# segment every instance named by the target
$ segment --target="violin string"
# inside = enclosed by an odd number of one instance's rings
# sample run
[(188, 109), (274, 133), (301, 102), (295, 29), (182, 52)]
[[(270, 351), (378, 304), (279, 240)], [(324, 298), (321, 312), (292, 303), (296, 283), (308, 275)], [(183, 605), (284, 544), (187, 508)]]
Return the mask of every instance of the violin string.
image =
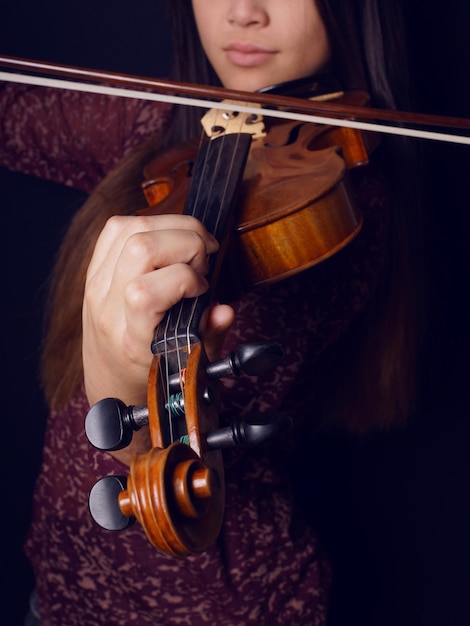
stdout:
[[(205, 200), (202, 213), (197, 216), (204, 224), (210, 208), (210, 199), (212, 195), (212, 191), (217, 183), (217, 175), (221, 161), (226, 156), (225, 152), (225, 148), (227, 133), (225, 132), (217, 142), (210, 139), (205, 154), (201, 174), (194, 201), (194, 205), (200, 209), (200, 197), (202, 192), (205, 191)], [(215, 224), (212, 230), (216, 234), (220, 221), (222, 212), (221, 208), (224, 203), (233, 169), (235, 156), (237, 152), (236, 148), (239, 141), (240, 134), (243, 126), (243, 119), (240, 115), (239, 124), (239, 128), (236, 134), (236, 143), (235, 147), (232, 151), (226, 174), (221, 196), (219, 199), (219, 209), (216, 216)], [(191, 329), (200, 301), (200, 297), (196, 296), (192, 301), (190, 313), (187, 321), (185, 330), (186, 334), (186, 346), (187, 354), (190, 355), (192, 349), (190, 327)], [(180, 307), (177, 324), (175, 329), (175, 340), (178, 333), (176, 328), (179, 330), (184, 304), (182, 300)], [(185, 393), (185, 387), (182, 383), (181, 390), (184, 405), (186, 408)], [(214, 165), (209, 157), (213, 153), (216, 149), (216, 161)], [(180, 351), (178, 347), (178, 368), (181, 373), (182, 367), (180, 359)], [(217, 116), (225, 114), (222, 110), (216, 110), (216, 120), (214, 125), (217, 126)], [(210, 181), (207, 190), (207, 174), (208, 170), (210, 174)], [(209, 262), (209, 254), (207, 258)]]
[[(170, 443), (174, 443), (174, 423), (171, 408), (170, 374), (168, 344), (168, 329), (170, 321), (170, 316), (166, 315), (165, 326), (163, 333), (165, 350), (164, 353), (165, 373), (164, 377), (161, 368), (158, 369), (163, 382), (162, 387), (164, 391), (164, 398), (166, 406), (166, 410), (169, 427)], [(160, 325), (157, 328), (156, 332), (157, 334)]]
[[(165, 373), (159, 367), (159, 375), (161, 379), (168, 422), (170, 435), (170, 443), (174, 443), (175, 423), (173, 416), (174, 412), (171, 401), (172, 395), (170, 375), (169, 344), (171, 315), (167, 314), (165, 318), (165, 325), (162, 331), (160, 322), (153, 333), (155, 337), (160, 334), (162, 335), (164, 348), (163, 355), (165, 363)], [(180, 320), (183, 310), (183, 303), (179, 302), (180, 307), (177, 324), (175, 326), (175, 331), (173, 335), (177, 357), (179, 377), (181, 394), (184, 390), (184, 385), (181, 359), (177, 335)], [(201, 132), (199, 143), (198, 154), (202, 146), (205, 134)]]
[[(173, 444), (175, 431), (174, 424), (174, 412), (171, 401), (172, 393), (170, 387), (169, 352), (169, 334), (170, 318), (168, 314), (163, 332), (165, 365), (165, 377), (160, 368), (160, 375), (164, 378), (163, 385), (166, 395), (167, 416), (170, 432), (170, 440)], [(174, 327), (173, 335), (179, 376), (180, 380), (179, 388), (181, 396), (182, 405), (186, 407), (185, 398), (184, 369), (181, 349), (178, 339), (181, 328), (185, 303), (182, 299), (177, 306), (177, 317)], [(209, 172), (211, 173), (209, 191), (206, 190), (206, 198), (200, 219), (204, 224), (209, 208), (209, 200), (216, 181), (215, 177), (223, 154), (226, 134), (224, 133), (217, 145), (216, 163)], [(210, 138), (204, 155), (204, 159), (201, 169), (201, 174), (193, 201), (194, 206), (198, 206), (201, 193), (207, 186), (207, 175), (210, 153), (213, 153), (215, 143)], [(194, 297), (185, 330), (187, 355), (191, 352), (191, 341), (190, 330), (201, 298)], [(222, 201), (226, 194), (229, 179), (233, 166), (236, 149), (232, 153), (225, 184), (222, 195)], [(206, 139), (202, 130), (199, 142), (199, 150)], [(220, 220), (220, 210), (216, 217), (215, 232)], [(217, 110), (216, 115), (224, 115), (223, 111)], [(244, 121), (240, 119), (240, 132)], [(159, 326), (157, 326), (156, 334), (158, 332)], [(217, 126), (217, 117), (215, 125)]]
[[(165, 364), (165, 374), (160, 368), (160, 375), (162, 379), (162, 388), (164, 389), (166, 409), (170, 435), (170, 443), (174, 443), (175, 440), (174, 435), (175, 431), (174, 408), (171, 401), (172, 395), (170, 376), (169, 354), (170, 354), (169, 344), (170, 338), (170, 322), (172, 318), (168, 313), (165, 318), (165, 325), (162, 332), (164, 349), (163, 353)], [(183, 369), (180, 349), (178, 339), (178, 333), (180, 326), (184, 303), (181, 301), (171, 309), (175, 312), (177, 305), (179, 308), (176, 323), (172, 332), (177, 360), (177, 368), (179, 376), (179, 387), (184, 404), (184, 390)], [(161, 324), (159, 324), (155, 331), (155, 335), (159, 335)], [(202, 133), (199, 144), (199, 148), (201, 147), (202, 139)], [(176, 406), (176, 399), (174, 405)]]
[[(132, 89), (90, 84), (38, 76), (26, 75), (0, 71), (0, 81), (49, 87), (59, 89), (77, 91), (135, 99), (182, 105), (195, 106), (207, 109), (217, 108), (222, 110), (233, 111), (235, 105), (196, 98), (162, 94)], [(271, 109), (263, 109), (263, 116), (297, 121), (349, 128), (366, 131), (459, 144), (470, 145), (470, 136), (457, 135), (435, 131), (429, 131), (399, 126), (394, 126), (348, 119), (341, 119), (325, 116)], [(259, 114), (259, 109), (242, 104), (238, 104), (236, 108), (240, 113)]]
[[(181, 321), (184, 309), (187, 304), (183, 299), (179, 304), (179, 309), (174, 331), (174, 334), (179, 376), (180, 374), (180, 391), (183, 404), (186, 408), (185, 391), (185, 382), (183, 376), (183, 366), (181, 349), (177, 338), (181, 329)], [(210, 149), (213, 142), (209, 142), (208, 149), (205, 151), (202, 171), (194, 197), (192, 195), (193, 206), (189, 214), (194, 215), (194, 207), (198, 205), (201, 192), (205, 183), (205, 174), (207, 170)], [(191, 344), (190, 331), (191, 325), (199, 299), (197, 296), (193, 301), (189, 318), (186, 323), (185, 334), (186, 332), (186, 347), (187, 359), (191, 352)], [(205, 141), (205, 136), (204, 131), (201, 131), (199, 143), (199, 149), (197, 154), (201, 154), (201, 149)], [(207, 204), (207, 198), (204, 210), (205, 215)], [(212, 190), (213, 181), (212, 179), (210, 187)]]
[[(228, 189), (230, 177), (233, 171), (235, 155), (237, 154), (237, 148), (244, 123), (244, 117), (240, 115), (238, 120), (239, 126), (238, 130), (235, 134), (237, 138), (236, 145), (232, 151), (224, 186), (219, 205), (223, 205)], [(226, 156), (224, 150), (224, 144), (228, 133), (224, 133), (222, 137), (222, 146), (217, 145), (217, 162), (212, 171), (212, 177), (210, 187), (212, 190), (215, 183), (215, 177), (218, 170), (218, 165), (222, 159), (222, 155)], [(191, 323), (194, 318), (197, 308), (199, 298), (194, 298), (190, 319)], [(206, 202), (202, 218), (203, 223), (209, 209), (209, 200), (211, 193), (206, 194)], [(216, 220), (213, 231), (217, 232), (222, 213), (219, 209)], [(188, 353), (190, 350), (190, 345), (189, 330), (190, 324), (187, 324), (187, 335)], [(224, 116), (224, 111), (217, 109), (217, 116), (220, 115)], [(209, 151), (214, 142), (210, 141)], [(207, 156), (205, 166), (206, 167), (208, 160), (208, 154)]]

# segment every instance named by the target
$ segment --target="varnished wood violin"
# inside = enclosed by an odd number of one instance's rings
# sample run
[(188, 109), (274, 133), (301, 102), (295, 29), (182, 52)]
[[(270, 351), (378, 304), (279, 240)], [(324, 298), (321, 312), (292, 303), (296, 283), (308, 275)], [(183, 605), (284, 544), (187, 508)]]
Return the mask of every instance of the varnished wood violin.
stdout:
[[(97, 483), (90, 494), (90, 510), (95, 520), (106, 529), (124, 529), (137, 518), (152, 544), (166, 553), (180, 556), (205, 550), (215, 541), (222, 523), (224, 504), (222, 448), (235, 445), (251, 445), (289, 429), (290, 418), (258, 419), (220, 427), (218, 411), (220, 391), (217, 379), (224, 376), (257, 373), (280, 363), (284, 352), (278, 344), (263, 343), (240, 346), (238, 352), (212, 364), (208, 361), (200, 335), (200, 323), (223, 268), (224, 257), (236, 258), (243, 288), (280, 280), (318, 263), (346, 245), (360, 230), (362, 218), (349, 187), (347, 170), (365, 164), (374, 145), (361, 130), (376, 130), (362, 120), (371, 115), (364, 106), (364, 94), (352, 93), (306, 103), (287, 97), (250, 94), (250, 102), (271, 107), (264, 111), (253, 105), (219, 104), (221, 113), (205, 119), (205, 140), (180, 145), (146, 166), (143, 188), (150, 207), (142, 212), (182, 212), (196, 216), (221, 243), (221, 253), (210, 259), (210, 292), (204, 297), (184, 300), (170, 310), (156, 330), (152, 344), (153, 361), (149, 376), (147, 406), (126, 408), (118, 399), (106, 399), (91, 408), (86, 420), (87, 438), (99, 449), (114, 450), (128, 446), (134, 431), (148, 424), (152, 446), (146, 454), (134, 457), (128, 477), (106, 477)], [(172, 85), (169, 91), (203, 93), (189, 86)], [(280, 117), (267, 123), (264, 113), (272, 114), (274, 105)], [(240, 99), (241, 95), (219, 90), (224, 97)], [(329, 124), (335, 108), (341, 123)], [(313, 110), (322, 120), (311, 119)], [(152, 86), (143, 80), (140, 87)], [(395, 112), (387, 119), (398, 119)], [(282, 117), (296, 116), (286, 122)]]
[[(348, 189), (347, 168), (367, 163), (369, 157), (360, 131), (337, 132), (299, 121), (266, 125), (261, 117), (218, 114), (211, 111), (203, 119), (205, 141), (190, 141), (157, 157), (145, 170), (144, 192), (150, 206), (144, 214), (182, 212), (197, 217), (220, 242), (222, 251), (210, 259), (210, 290), (217, 292), (217, 279), (222, 266), (223, 253), (234, 255), (244, 288), (280, 280), (314, 265), (343, 247), (358, 233), (363, 219)], [(125, 407), (116, 399), (107, 399), (92, 407), (86, 418), (86, 436), (100, 449), (116, 449), (128, 444), (133, 430), (148, 422), (152, 446), (148, 453), (136, 456), (131, 464), (129, 477), (106, 477), (97, 483), (90, 494), (90, 509), (95, 520), (106, 528), (122, 528), (135, 518), (139, 520), (152, 544), (162, 551), (179, 556), (207, 549), (215, 540), (222, 524), (224, 504), (222, 449), (227, 446), (253, 444), (289, 428), (290, 417), (236, 423), (220, 429), (218, 416), (219, 396), (217, 377), (249, 372), (256, 373), (278, 364), (283, 354), (281, 345), (264, 343), (240, 346), (237, 354), (214, 364), (208, 361), (199, 333), (200, 320), (210, 301), (210, 293), (202, 297), (184, 300), (170, 310), (156, 330), (152, 346), (153, 360), (148, 383), (148, 404), (145, 410)], [(349, 163), (344, 160), (339, 142), (343, 142)]]

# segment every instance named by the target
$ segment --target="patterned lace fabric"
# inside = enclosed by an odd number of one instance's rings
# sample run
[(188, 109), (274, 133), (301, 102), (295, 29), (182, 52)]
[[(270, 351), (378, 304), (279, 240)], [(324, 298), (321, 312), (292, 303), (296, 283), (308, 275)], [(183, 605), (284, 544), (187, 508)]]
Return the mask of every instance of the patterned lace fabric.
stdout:
[(0, 165), (8, 169), (70, 186), (90, 193), (104, 176), (133, 149), (152, 133), (158, 132), (166, 125), (171, 109), (170, 105), (117, 97), (19, 85), (11, 83), (0, 83)]
[[(361, 232), (348, 247), (321, 264), (283, 282), (248, 293), (235, 306), (238, 317), (227, 339), (227, 350), (247, 341), (272, 340), (282, 343), (287, 352), (282, 367), (257, 378), (244, 378), (224, 381), (222, 421), (260, 411), (288, 410), (296, 422), (291, 437), (255, 448), (225, 453), (226, 507), (222, 531), (214, 546), (203, 554), (180, 559), (163, 555), (151, 547), (138, 523), (120, 534), (99, 529), (90, 518), (87, 502), (90, 488), (104, 475), (126, 473), (126, 468), (107, 454), (93, 449), (86, 440), (83, 425), (88, 405), (82, 388), (64, 410), (49, 415), (43, 463), (35, 494), (34, 517), (25, 547), (37, 578), (39, 605), (44, 626), (76, 624), (83, 626), (205, 625), (230, 626), (323, 626), (326, 621), (331, 571), (316, 532), (305, 523), (295, 501), (289, 462), (295, 451), (295, 436), (304, 420), (315, 420), (312, 407), (316, 367), (328, 348), (344, 334), (355, 317), (364, 309), (380, 278), (388, 209), (380, 177), (371, 170), (357, 174), (359, 204), (366, 218)], [(3, 165), (88, 190), (124, 155), (149, 132), (164, 122), (168, 109), (127, 100), (125, 104), (77, 94), (46, 93), (45, 101), (39, 91), (8, 86), (0, 101), (3, 137), (7, 137), (0, 154)]]

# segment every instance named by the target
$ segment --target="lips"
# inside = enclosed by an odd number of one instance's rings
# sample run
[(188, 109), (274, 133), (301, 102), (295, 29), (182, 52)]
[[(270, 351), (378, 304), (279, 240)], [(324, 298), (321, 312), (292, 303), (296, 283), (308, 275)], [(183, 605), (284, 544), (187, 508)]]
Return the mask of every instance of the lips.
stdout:
[(224, 51), (231, 63), (238, 66), (245, 67), (254, 67), (263, 64), (273, 58), (277, 51), (270, 50), (248, 42), (232, 42), (225, 47)]

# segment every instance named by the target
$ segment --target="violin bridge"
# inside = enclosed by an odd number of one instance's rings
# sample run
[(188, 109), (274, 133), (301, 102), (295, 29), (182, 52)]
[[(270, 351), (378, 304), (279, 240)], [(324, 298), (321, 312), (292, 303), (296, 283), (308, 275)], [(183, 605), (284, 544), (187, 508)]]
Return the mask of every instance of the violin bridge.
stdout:
[[(233, 110), (211, 109), (201, 118), (201, 123), (208, 137), (212, 139), (216, 138), (224, 134), (235, 134), (246, 133), (252, 135), (253, 139), (265, 136), (265, 128), (262, 115), (257, 115), (250, 113), (237, 111), (237, 107), (241, 104), (236, 101), (225, 100), (222, 104), (233, 105)], [(261, 108), (260, 104), (244, 103), (245, 106)]]

